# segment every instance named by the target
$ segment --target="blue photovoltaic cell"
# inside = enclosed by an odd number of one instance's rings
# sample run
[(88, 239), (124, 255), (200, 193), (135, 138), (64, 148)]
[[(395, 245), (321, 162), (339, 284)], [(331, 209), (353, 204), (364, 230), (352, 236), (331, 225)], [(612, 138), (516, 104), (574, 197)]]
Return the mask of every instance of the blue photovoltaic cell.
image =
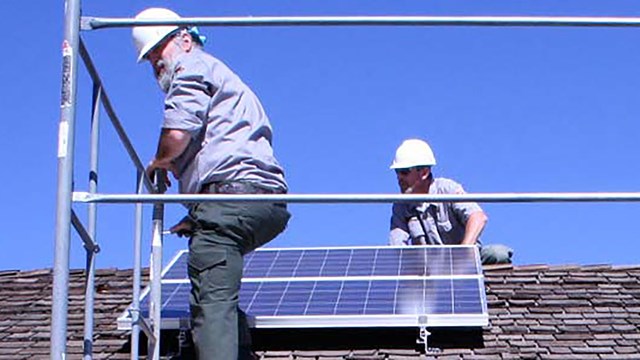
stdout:
[[(161, 318), (189, 318), (189, 300), (190, 284), (186, 283), (170, 283), (162, 285), (161, 294), (162, 303), (161, 312)], [(140, 306), (141, 311), (144, 317), (148, 317), (149, 305), (149, 295), (147, 294), (141, 299)]]
[(188, 255), (186, 251), (182, 251), (177, 259), (174, 259), (172, 264), (170, 264), (166, 272), (163, 274), (162, 279), (188, 279), (187, 270), (187, 261)]

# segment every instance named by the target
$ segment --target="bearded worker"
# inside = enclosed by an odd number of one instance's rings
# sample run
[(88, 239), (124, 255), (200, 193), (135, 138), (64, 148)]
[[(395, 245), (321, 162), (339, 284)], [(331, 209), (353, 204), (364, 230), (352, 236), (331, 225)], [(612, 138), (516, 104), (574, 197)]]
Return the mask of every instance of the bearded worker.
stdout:
[[(187, 194), (283, 194), (288, 191), (283, 169), (274, 156), (271, 124), (258, 98), (248, 86), (221, 61), (203, 50), (204, 39), (194, 27), (172, 26), (134, 26), (132, 33), (139, 63), (148, 60), (161, 89), (165, 94), (162, 128), (155, 156), (147, 168), (149, 175), (157, 169), (165, 169), (179, 180), (179, 192)], [(170, 230), (175, 233), (189, 236), (188, 274), (191, 282), (190, 304), (192, 333), (198, 359), (233, 360), (251, 358), (250, 338), (245, 315), (238, 307), (243, 264), (243, 255), (270, 241), (285, 229), (290, 216), (284, 203), (201, 202), (190, 205), (188, 216)], [(136, 20), (177, 20), (181, 17), (170, 9), (148, 8), (137, 15)], [(171, 185), (167, 177), (164, 181)]]

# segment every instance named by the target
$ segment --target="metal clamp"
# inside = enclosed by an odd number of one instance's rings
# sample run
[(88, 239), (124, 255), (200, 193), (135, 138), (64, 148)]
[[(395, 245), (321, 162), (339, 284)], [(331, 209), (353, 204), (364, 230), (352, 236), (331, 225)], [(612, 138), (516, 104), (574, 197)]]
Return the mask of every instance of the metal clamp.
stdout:
[(428, 347), (428, 336), (432, 334), (426, 329), (426, 326), (420, 326), (419, 337), (416, 341), (417, 344), (423, 344), (424, 348), (425, 354), (430, 355), (434, 355), (439, 354), (443, 351), (439, 348)]

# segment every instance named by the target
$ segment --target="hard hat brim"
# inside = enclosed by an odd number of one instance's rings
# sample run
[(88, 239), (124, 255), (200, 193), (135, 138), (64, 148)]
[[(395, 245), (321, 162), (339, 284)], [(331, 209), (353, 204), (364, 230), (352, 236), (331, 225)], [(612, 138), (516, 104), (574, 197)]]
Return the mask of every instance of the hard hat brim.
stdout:
[(177, 27), (175, 29), (169, 32), (163, 37), (154, 43), (150, 43), (146, 44), (144, 48), (141, 50), (136, 63), (140, 63), (146, 60), (147, 55), (156, 48), (168, 39), (176, 34), (181, 28)]

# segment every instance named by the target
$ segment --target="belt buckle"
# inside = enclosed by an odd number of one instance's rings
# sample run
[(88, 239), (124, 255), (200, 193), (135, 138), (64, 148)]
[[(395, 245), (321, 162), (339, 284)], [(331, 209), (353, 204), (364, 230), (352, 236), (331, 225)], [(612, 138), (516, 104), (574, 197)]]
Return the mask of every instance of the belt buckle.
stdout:
[(227, 194), (240, 194), (251, 193), (251, 187), (247, 184), (240, 182), (228, 182), (224, 183), (217, 184), (216, 189), (218, 193)]
[(215, 183), (215, 184), (214, 188), (216, 193), (225, 194), (231, 194), (235, 193), (233, 187), (232, 183)]

